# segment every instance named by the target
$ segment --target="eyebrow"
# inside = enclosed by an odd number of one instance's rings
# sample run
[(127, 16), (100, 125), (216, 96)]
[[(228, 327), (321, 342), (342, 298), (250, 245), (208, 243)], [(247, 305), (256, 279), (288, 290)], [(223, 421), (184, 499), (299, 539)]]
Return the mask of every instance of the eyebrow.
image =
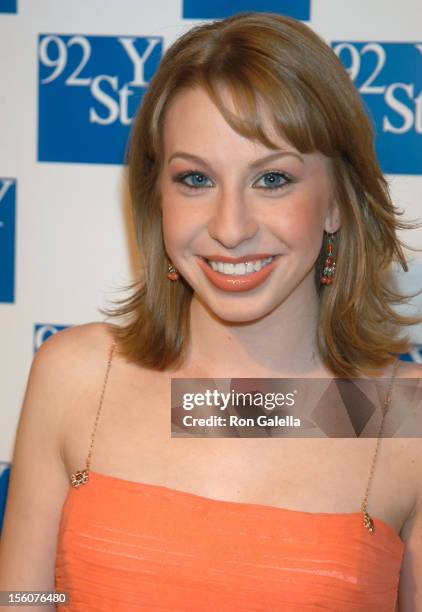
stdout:
[[(305, 163), (303, 157), (293, 151), (284, 150), (276, 151), (276, 152), (262, 158), (256, 160), (250, 164), (248, 168), (253, 169), (258, 167), (265, 163), (272, 161), (281, 157), (289, 156), (293, 156), (300, 160), (304, 165)], [(204, 159), (198, 156), (182, 151), (176, 151), (170, 156), (168, 160), (168, 165), (174, 158), (178, 157), (204, 165), (210, 167), (210, 164)]]

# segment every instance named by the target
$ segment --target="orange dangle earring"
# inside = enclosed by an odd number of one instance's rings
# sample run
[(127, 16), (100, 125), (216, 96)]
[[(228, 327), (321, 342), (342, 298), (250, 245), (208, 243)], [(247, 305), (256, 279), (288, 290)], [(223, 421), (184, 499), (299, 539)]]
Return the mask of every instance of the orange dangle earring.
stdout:
[(169, 264), (168, 267), (167, 278), (172, 281), (177, 281), (179, 278), (179, 274), (176, 268), (171, 264)]
[(329, 233), (328, 240), (326, 250), (327, 257), (326, 257), (323, 270), (323, 273), (320, 277), (320, 282), (325, 285), (329, 285), (333, 283), (333, 278), (335, 274), (336, 264), (333, 251), (334, 247), (333, 242), (333, 233)]

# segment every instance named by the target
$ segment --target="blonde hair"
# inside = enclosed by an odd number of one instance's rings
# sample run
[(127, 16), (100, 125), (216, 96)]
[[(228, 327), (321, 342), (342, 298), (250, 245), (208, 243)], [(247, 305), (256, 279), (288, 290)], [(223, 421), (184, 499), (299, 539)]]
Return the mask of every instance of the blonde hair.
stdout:
[[(162, 128), (166, 110), (177, 92), (201, 86), (217, 106), (230, 126), (244, 137), (258, 140), (270, 148), (279, 148), (266, 135), (258, 105), (261, 98), (271, 111), (278, 133), (302, 153), (320, 152), (331, 158), (333, 196), (340, 206), (341, 228), (335, 237), (336, 274), (330, 287), (320, 285), (319, 279), (325, 257), (325, 240), (315, 266), (315, 280), (320, 302), (316, 342), (323, 362), (336, 376), (353, 377), (384, 368), (399, 354), (410, 350), (410, 339), (398, 337), (402, 327), (422, 323), (422, 318), (400, 315), (390, 306), (404, 303), (416, 294), (404, 297), (390, 287), (393, 261), (397, 261), (406, 272), (408, 267), (396, 230), (417, 228), (419, 224), (400, 221), (398, 209), (391, 202), (388, 186), (376, 158), (372, 128), (359, 95), (337, 56), (317, 34), (304, 24), (289, 17), (270, 13), (249, 12), (194, 27), (175, 41), (165, 54), (150, 84), (134, 121), (127, 152), (130, 191), (143, 277), (127, 285), (130, 296), (113, 302), (119, 307), (100, 311), (111, 317), (129, 316), (125, 323), (112, 326), (121, 353), (130, 361), (160, 371), (183, 365), (190, 338), (189, 313), (193, 291), (181, 276), (178, 282), (170, 282), (166, 276), (168, 264), (163, 242), (160, 203), (160, 179), (164, 154)], [(239, 114), (233, 115), (223, 104), (219, 85), (228, 85)]]

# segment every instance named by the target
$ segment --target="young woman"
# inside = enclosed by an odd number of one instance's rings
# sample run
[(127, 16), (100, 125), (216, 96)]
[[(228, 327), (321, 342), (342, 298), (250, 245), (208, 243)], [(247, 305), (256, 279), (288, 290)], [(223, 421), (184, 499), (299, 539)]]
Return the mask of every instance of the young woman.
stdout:
[(408, 266), (395, 230), (412, 227), (399, 220), (375, 156), (370, 124), (356, 90), (333, 51), (303, 23), (275, 14), (245, 13), (194, 28), (177, 40), (162, 59), (135, 121), (129, 147), (129, 177), (142, 269), (130, 295), (112, 315), (129, 317), (119, 324), (89, 323), (58, 333), (41, 347), (33, 362), (18, 430), (0, 557), (1, 589), (57, 589), (70, 595), (62, 610), (189, 610), (232, 611), (319, 610), (387, 612), (422, 610), (422, 529), (421, 444), (419, 439), (331, 438), (172, 438), (170, 434), (170, 391), (172, 378), (388, 378), (383, 413), (390, 407), (397, 378), (420, 378), (422, 367), (398, 361), (410, 345), (400, 336), (403, 326), (422, 322), (399, 315), (390, 305), (404, 300), (389, 286), (393, 261)]

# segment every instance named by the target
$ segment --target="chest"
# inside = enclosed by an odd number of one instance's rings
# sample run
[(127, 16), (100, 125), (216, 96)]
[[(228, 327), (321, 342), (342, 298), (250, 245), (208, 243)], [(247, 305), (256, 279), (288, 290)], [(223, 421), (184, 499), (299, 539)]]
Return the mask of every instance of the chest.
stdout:
[[(90, 470), (130, 481), (156, 484), (221, 500), (262, 504), (315, 513), (345, 513), (358, 511), (366, 490), (376, 447), (375, 438), (171, 438), (171, 377), (165, 374), (145, 373), (143, 377), (130, 376), (117, 369), (115, 375), (108, 383), (95, 433)], [(384, 438), (380, 442), (368, 498), (368, 510), (370, 514), (383, 520), (399, 532), (415, 502), (411, 479), (407, 475), (403, 440)], [(79, 424), (77, 428), (66, 422), (63, 429), (63, 457), (69, 474), (84, 467), (90, 445), (99, 403), (93, 396), (78, 404), (67, 418)]]

